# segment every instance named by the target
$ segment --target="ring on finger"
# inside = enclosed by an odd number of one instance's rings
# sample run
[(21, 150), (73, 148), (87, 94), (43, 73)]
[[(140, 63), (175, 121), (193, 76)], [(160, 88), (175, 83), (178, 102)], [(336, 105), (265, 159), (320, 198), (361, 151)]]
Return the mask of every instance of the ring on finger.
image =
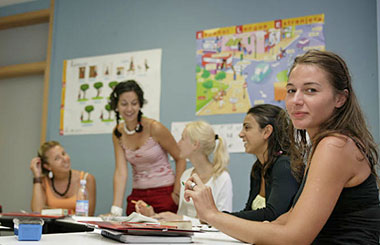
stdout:
[(197, 184), (193, 182), (192, 182), (190, 186), (190, 189), (193, 190)]

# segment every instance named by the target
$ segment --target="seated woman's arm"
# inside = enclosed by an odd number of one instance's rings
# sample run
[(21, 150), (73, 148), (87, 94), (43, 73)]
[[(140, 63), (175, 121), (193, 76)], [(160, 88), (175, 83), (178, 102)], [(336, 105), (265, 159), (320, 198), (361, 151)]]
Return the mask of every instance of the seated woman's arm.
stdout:
[(41, 212), (42, 209), (46, 207), (46, 201), (45, 188), (44, 188), (42, 183), (34, 183), (33, 186), (33, 191), (31, 204), (31, 208), (32, 212)]
[[(358, 156), (353, 148), (338, 142), (334, 139), (327, 137), (320, 142), (316, 149), (310, 164), (308, 176), (302, 193), (292, 211), (288, 216), (284, 224), (279, 224), (275, 222), (258, 222), (241, 219), (218, 211), (212, 198), (210, 188), (204, 186), (197, 175), (193, 175), (186, 183), (186, 187), (185, 196), (186, 200), (193, 199), (199, 217), (223, 232), (240, 240), (251, 243), (262, 244), (310, 244), (321, 230), (326, 223), (334, 208), (342, 190), (351, 181), (355, 178), (358, 161), (357, 160)], [(197, 184), (192, 191), (190, 187), (192, 181)], [(370, 171), (367, 163), (366, 168)]]
[(35, 179), (39, 179), (39, 182), (33, 183), (33, 190), (31, 204), (31, 208), (32, 212), (41, 212), (41, 211), (46, 205), (46, 199), (45, 188), (43, 184), (42, 178), (41, 159), (38, 157), (36, 157), (31, 160), (30, 167), (31, 170)]

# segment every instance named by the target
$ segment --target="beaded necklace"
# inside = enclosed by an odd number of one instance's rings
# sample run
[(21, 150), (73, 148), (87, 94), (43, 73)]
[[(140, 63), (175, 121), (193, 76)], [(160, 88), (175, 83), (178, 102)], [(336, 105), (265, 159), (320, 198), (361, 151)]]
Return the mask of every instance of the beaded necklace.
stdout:
[(51, 180), (52, 182), (52, 186), (55, 193), (62, 197), (66, 195), (70, 187), (72, 174), (72, 172), (70, 169), (69, 174), (68, 183), (66, 189), (63, 193), (58, 192), (55, 188), (54, 181), (54, 176)]

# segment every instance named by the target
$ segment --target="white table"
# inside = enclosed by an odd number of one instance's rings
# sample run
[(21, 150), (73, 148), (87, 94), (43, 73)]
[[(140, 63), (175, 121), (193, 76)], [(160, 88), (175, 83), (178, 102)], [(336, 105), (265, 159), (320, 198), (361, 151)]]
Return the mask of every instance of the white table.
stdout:
[[(18, 241), (16, 236), (4, 236), (0, 237), (0, 244), (26, 244), (30, 245), (41, 244), (54, 244), (75, 245), (84, 245), (89, 244), (93, 245), (102, 244), (120, 244), (120, 243), (104, 237), (100, 235), (100, 230), (96, 230), (92, 232), (63, 233), (51, 234), (43, 234), (40, 241)], [(226, 244), (243, 244), (235, 239), (223, 233), (219, 232), (205, 232), (203, 233), (195, 233), (193, 237), (193, 244), (209, 244), (213, 245)]]

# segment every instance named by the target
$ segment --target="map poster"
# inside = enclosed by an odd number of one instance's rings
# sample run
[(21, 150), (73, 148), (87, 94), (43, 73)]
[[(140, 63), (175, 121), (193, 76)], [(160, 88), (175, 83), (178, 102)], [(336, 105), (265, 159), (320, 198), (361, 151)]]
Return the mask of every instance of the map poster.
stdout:
[(115, 116), (108, 103), (110, 94), (115, 86), (120, 82), (133, 79), (139, 83), (143, 90), (147, 102), (142, 109), (143, 114), (148, 117), (159, 120), (160, 110), (161, 74), (161, 49), (149, 50), (98, 56), (64, 60), (62, 80), (62, 95), (60, 119), (60, 135), (97, 134), (104, 134), (111, 133), (116, 124)]
[(315, 15), (257, 23), (198, 31), (196, 35), (196, 115), (204, 115), (246, 113), (248, 109), (256, 104), (270, 103), (284, 108), (288, 70), (296, 57), (310, 49), (325, 50), (325, 41), (323, 33), (324, 21), (324, 14)]

